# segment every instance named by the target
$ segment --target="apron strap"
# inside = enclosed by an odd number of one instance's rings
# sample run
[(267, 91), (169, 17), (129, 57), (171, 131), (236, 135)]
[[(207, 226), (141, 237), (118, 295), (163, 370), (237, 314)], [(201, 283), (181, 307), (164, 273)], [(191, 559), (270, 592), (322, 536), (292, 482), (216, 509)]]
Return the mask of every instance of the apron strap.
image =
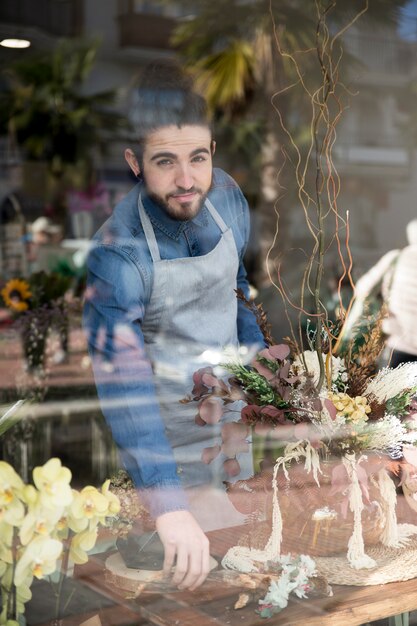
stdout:
[(152, 260), (154, 263), (161, 260), (159, 249), (156, 239), (155, 233), (150, 220), (144, 208), (142, 200), (141, 194), (139, 194), (138, 201), (138, 206), (139, 214), (142, 225), (147, 243), (151, 254)]
[(211, 202), (208, 198), (206, 198), (205, 203), (211, 215), (218, 226), (222, 233), (227, 232), (228, 228), (226, 224)]

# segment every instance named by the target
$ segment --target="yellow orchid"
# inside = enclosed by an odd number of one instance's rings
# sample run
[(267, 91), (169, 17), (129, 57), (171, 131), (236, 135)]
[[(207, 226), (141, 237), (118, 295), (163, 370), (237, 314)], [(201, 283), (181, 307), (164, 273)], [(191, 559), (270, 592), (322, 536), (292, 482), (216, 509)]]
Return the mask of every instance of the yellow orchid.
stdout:
[(12, 525), (4, 521), (0, 521), (0, 532), (1, 544), (3, 544), (9, 547), (11, 547), (13, 542), (13, 538), (14, 530)]
[(0, 521), (4, 521), (15, 526), (19, 525), (24, 516), (24, 506), (20, 499), (22, 496), (24, 485), (23, 481), (9, 464), (0, 460)]
[(10, 279), (0, 292), (6, 305), (7, 306), (14, 311), (19, 312), (27, 310), (29, 306), (27, 301), (31, 298), (32, 294), (30, 290), (30, 286), (26, 281), (18, 279)]
[(39, 495), (37, 491), (33, 485), (25, 485), (23, 490), (22, 497), (23, 501), (30, 507), (37, 504), (39, 500)]
[(39, 579), (52, 573), (56, 570), (57, 560), (60, 556), (63, 548), (61, 541), (42, 536), (37, 536), (27, 545), (22, 555), (18, 561), (16, 568), (14, 580), (16, 586), (18, 587), (23, 584), (31, 575)]
[(0, 541), (0, 578), (3, 579), (4, 574), (9, 566), (13, 565), (13, 554), (10, 546)]
[(106, 515), (108, 511), (109, 503), (108, 499), (93, 486), (87, 486), (79, 492), (73, 490), (74, 497), (70, 509), (72, 517), (76, 520), (85, 519), (92, 521), (96, 519), (103, 519)]
[(119, 513), (121, 507), (119, 498), (110, 490), (110, 480), (108, 478), (102, 486), (101, 490), (103, 495), (104, 495), (108, 502), (108, 510), (107, 514), (113, 516)]
[(24, 583), (16, 587), (16, 591), (17, 609), (18, 613), (23, 614), (25, 610), (24, 606), (27, 602), (31, 600), (32, 596), (32, 593), (28, 584)]
[(52, 531), (51, 536), (60, 540), (67, 539), (69, 531), (68, 518), (67, 514), (63, 514), (58, 520), (55, 525), (54, 533)]
[[(79, 533), (87, 529), (89, 525), (90, 520), (85, 517), (79, 517), (77, 518), (72, 515), (70, 510), (67, 520), (68, 529), (75, 533)], [(99, 520), (95, 520), (95, 524), (96, 526)], [(90, 528), (95, 525), (90, 523)]]
[(62, 515), (63, 511), (63, 507), (58, 507), (54, 509), (39, 506), (33, 509), (24, 517), (19, 533), (19, 537), (22, 545), (27, 545), (35, 535), (49, 536), (56, 527)]
[(7, 624), (8, 606), (7, 606), (10, 593), (13, 587), (13, 565), (8, 565), (3, 573), (1, 578), (2, 604), (2, 611), (0, 617), (0, 624)]
[(2, 561), (8, 564), (12, 564), (13, 562), (13, 558), (12, 545), (1, 540), (0, 543), (0, 561)]
[(3, 611), (0, 617), (0, 624), (7, 624), (19, 623), (12, 620), (6, 621), (8, 604), (7, 599), (13, 587), (15, 589), (16, 611), (18, 615), (23, 615), (25, 610), (24, 604), (31, 599), (32, 595), (30, 588), (33, 580), (33, 575), (29, 572), (28, 576), (18, 585), (13, 586), (14, 578), (14, 569), (13, 565), (10, 565), (1, 578), (2, 587), (2, 591), (5, 595), (4, 600)]
[(92, 530), (86, 530), (73, 536), (70, 547), (69, 558), (76, 564), (85, 564), (88, 560), (88, 556), (87, 552), (95, 546), (98, 534), (97, 527)]
[(24, 488), (24, 484), (20, 477), (10, 465), (4, 461), (0, 461), (0, 506), (8, 505), (12, 501), (15, 494), (21, 494)]
[(0, 521), (8, 524), (12, 526), (19, 527), (24, 517), (25, 512), (23, 503), (17, 498), (13, 498), (9, 505), (7, 506), (0, 507)]
[(40, 492), (40, 501), (43, 506), (51, 508), (54, 507), (64, 507), (69, 505), (72, 501), (73, 496), (70, 484), (72, 476), (69, 469), (61, 465), (61, 461), (57, 458), (52, 458), (42, 466), (34, 468), (33, 473), (33, 479), (36, 486)]

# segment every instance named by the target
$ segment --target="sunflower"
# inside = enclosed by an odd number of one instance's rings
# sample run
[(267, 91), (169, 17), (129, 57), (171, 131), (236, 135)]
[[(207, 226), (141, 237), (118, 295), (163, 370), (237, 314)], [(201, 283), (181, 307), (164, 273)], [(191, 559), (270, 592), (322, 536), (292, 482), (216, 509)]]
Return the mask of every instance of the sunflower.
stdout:
[(31, 298), (32, 294), (29, 285), (26, 281), (18, 279), (10, 279), (0, 292), (6, 305), (7, 306), (14, 311), (21, 312), (28, 309), (28, 305), (27, 301)]

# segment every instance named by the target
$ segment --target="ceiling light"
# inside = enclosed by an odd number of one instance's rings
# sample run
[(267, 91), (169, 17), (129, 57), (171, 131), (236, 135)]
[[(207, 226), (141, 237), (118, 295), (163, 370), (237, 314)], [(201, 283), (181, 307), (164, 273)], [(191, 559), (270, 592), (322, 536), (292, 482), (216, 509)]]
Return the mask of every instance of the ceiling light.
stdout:
[(0, 41), (0, 45), (4, 47), (13, 48), (25, 48), (29, 47), (32, 43), (28, 40), (24, 39), (11, 38), (7, 38)]

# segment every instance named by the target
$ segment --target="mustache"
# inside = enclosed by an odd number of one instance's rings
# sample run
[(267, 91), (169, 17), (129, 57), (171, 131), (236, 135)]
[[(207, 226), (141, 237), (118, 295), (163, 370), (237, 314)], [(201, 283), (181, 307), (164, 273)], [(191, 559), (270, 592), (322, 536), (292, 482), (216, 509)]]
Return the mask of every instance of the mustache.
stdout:
[(176, 195), (181, 195), (189, 193), (196, 193), (202, 195), (202, 190), (199, 188), (193, 186), (193, 187), (187, 189), (179, 187), (174, 191), (169, 193), (166, 197), (168, 198), (178, 196)]

